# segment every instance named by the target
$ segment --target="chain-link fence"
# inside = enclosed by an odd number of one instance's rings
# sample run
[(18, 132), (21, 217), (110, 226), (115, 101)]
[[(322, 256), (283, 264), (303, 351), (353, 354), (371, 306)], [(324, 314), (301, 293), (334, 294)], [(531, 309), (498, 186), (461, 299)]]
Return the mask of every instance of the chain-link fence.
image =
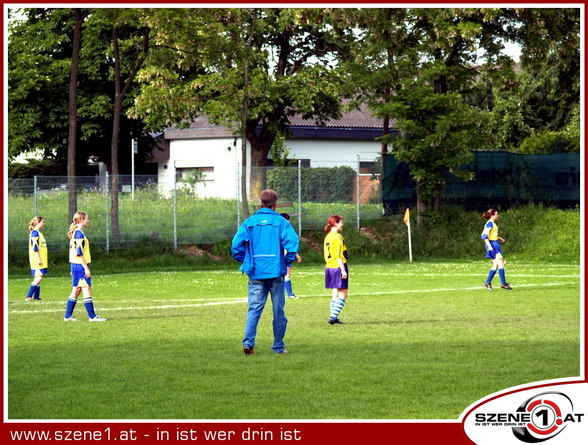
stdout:
[[(124, 175), (69, 178), (75, 192), (76, 210), (87, 212), (91, 221), (87, 232), (92, 245), (103, 246), (106, 251), (132, 247), (134, 243), (156, 241), (177, 247), (183, 245), (214, 244), (231, 238), (247, 215), (254, 213), (259, 205), (259, 192), (265, 188), (274, 188), (280, 196), (278, 212), (288, 213), (296, 231), (322, 229), (330, 214), (342, 214), (348, 226), (360, 227), (363, 221), (381, 218), (383, 214), (377, 164), (362, 167), (358, 160), (356, 169), (346, 166), (304, 167), (300, 162), (295, 166), (249, 169), (236, 169), (234, 184), (222, 185), (231, 190), (234, 199), (218, 198), (202, 194), (203, 182), (186, 182), (177, 177), (166, 180), (153, 176)], [(43, 216), (46, 222), (44, 233), (49, 250), (61, 250), (69, 244), (66, 234), (70, 224), (70, 194), (67, 177), (38, 177), (30, 179), (8, 179), (8, 219), (7, 224), (9, 248), (23, 249), (28, 239), (28, 222), (36, 215)], [(247, 207), (243, 205), (241, 189), (246, 186)]]

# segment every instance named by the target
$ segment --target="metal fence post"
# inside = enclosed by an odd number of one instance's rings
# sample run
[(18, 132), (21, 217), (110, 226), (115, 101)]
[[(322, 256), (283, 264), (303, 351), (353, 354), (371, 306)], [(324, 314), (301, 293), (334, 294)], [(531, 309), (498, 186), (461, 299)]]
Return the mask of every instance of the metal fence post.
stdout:
[(356, 187), (357, 213), (357, 230), (361, 229), (360, 228), (360, 155), (357, 155), (357, 168), (356, 183)]
[(240, 198), (241, 194), (240, 185), (241, 184), (240, 177), (241, 170), (240, 169), (240, 165), (237, 161), (236, 168), (236, 205), (237, 213), (236, 211), (237, 221), (237, 231), (239, 228), (241, 223), (240, 218), (241, 220), (241, 216), (240, 212), (241, 208)]
[(173, 200), (173, 243), (174, 249), (177, 249), (177, 177), (178, 176), (174, 175), (174, 179)]
[(109, 228), (110, 217), (109, 204), (110, 182), (110, 178), (107, 170), (105, 173), (105, 183), (106, 187), (105, 194), (106, 199), (105, 202), (105, 211), (106, 215), (105, 219), (106, 225), (105, 223), (106, 231), (105, 236), (106, 248), (106, 252), (109, 252), (109, 234), (110, 226)]
[(34, 212), (33, 216), (37, 216), (38, 214), (38, 205), (37, 186), (37, 176), (35, 175), (33, 179), (34, 179), (33, 184), (33, 192), (34, 208)]
[(302, 219), (301, 194), (301, 161), (302, 160), (298, 159), (298, 233), (299, 237), (301, 237), (302, 225)]

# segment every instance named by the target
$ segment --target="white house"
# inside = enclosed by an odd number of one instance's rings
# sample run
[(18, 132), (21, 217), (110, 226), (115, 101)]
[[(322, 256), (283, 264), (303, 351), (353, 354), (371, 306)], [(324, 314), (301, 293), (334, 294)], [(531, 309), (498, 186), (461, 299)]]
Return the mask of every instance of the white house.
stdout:
[[(195, 170), (203, 171), (205, 182), (197, 186), (197, 193), (203, 197), (237, 198), (238, 193), (239, 173), (241, 161), (241, 142), (227, 129), (209, 123), (206, 117), (198, 117), (185, 129), (168, 129), (163, 134), (163, 151), (155, 154), (158, 165), (158, 182), (163, 190), (173, 190), (175, 180), (179, 181)], [(369, 111), (365, 108), (345, 113), (341, 119), (329, 121), (325, 126), (317, 126), (314, 122), (297, 117), (291, 118), (290, 131), (293, 135), (285, 141), (291, 159), (300, 160), (303, 167), (330, 167), (347, 165), (370, 177), (376, 159), (381, 151), (381, 143), (374, 140), (382, 134), (382, 121), (371, 116)]]

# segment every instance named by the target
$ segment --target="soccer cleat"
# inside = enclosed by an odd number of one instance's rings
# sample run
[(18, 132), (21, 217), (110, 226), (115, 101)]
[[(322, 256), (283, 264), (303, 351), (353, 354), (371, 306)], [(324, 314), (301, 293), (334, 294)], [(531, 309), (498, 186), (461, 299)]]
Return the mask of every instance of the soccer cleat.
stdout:
[(64, 317), (64, 321), (78, 321), (77, 319), (72, 316), (70, 317)]
[(288, 354), (289, 352), (289, 351), (285, 349), (281, 351), (276, 354)]
[(97, 315), (93, 318), (91, 318), (90, 317), (89, 322), (101, 322), (106, 321), (108, 320)]
[(485, 286), (487, 290), (491, 291), (493, 290), (492, 287), (491, 283), (485, 282), (484, 285)]
[(345, 324), (337, 318), (329, 318), (328, 323), (332, 325), (337, 324)]
[(25, 300), (27, 301), (31, 301), (34, 299), (31, 297), (26, 297)]
[(503, 289), (510, 290), (514, 289), (509, 285), (511, 284), (505, 283), (507, 284), (502, 284), (501, 287)]
[(249, 347), (245, 346), (243, 349), (244, 354), (247, 355), (251, 355), (255, 354), (255, 351), (253, 347)]
[(40, 298), (34, 298), (35, 301), (42, 301), (42, 299)]
[(290, 300), (291, 299), (295, 299), (300, 298), (295, 295), (289, 295)]

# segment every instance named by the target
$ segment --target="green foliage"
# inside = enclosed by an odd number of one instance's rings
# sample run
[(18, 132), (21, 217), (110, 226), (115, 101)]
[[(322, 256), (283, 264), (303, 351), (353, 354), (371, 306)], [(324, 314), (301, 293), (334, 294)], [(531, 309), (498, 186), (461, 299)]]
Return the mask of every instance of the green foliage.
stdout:
[(579, 151), (579, 139), (569, 137), (567, 133), (563, 132), (545, 131), (537, 132), (524, 139), (518, 149), (521, 153), (534, 154), (565, 153)]
[[(301, 175), (302, 201), (323, 202), (348, 202), (352, 201), (353, 183), (355, 176), (355, 170), (347, 166), (331, 167), (324, 167), (301, 170)], [(268, 184), (268, 188), (275, 189), (282, 201), (298, 201), (298, 169), (294, 168), (276, 168), (269, 171), (267, 175)]]

